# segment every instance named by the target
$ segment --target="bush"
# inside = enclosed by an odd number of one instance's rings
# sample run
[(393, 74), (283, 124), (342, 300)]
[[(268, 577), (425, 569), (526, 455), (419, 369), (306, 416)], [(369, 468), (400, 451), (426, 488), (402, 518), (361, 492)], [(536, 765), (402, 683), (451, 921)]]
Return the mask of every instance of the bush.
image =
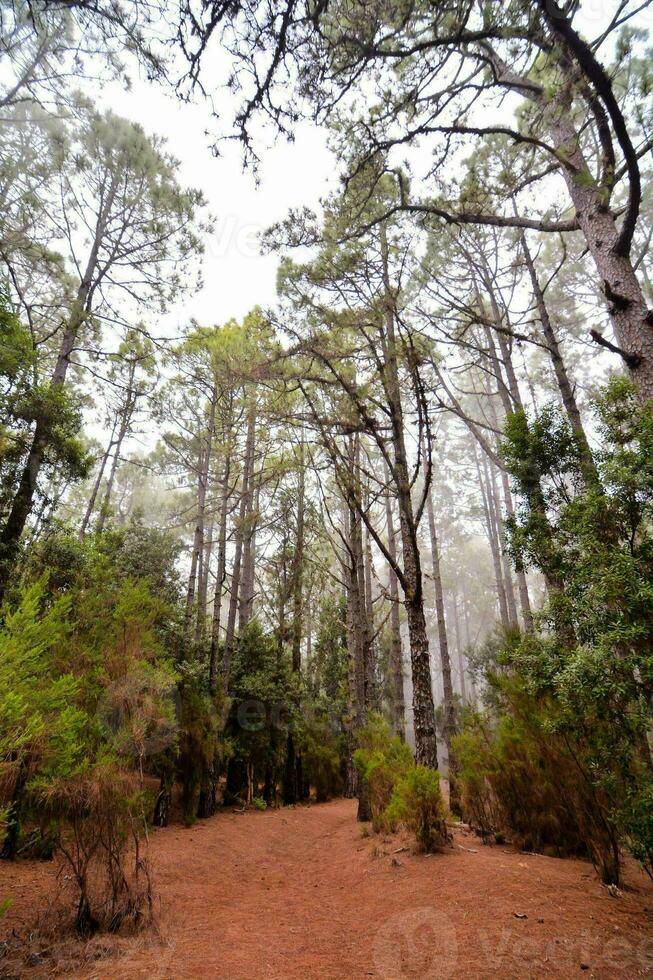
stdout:
[(365, 726), (358, 733), (359, 747), (354, 754), (355, 765), (368, 790), (373, 829), (378, 832), (389, 828), (386, 812), (394, 787), (398, 781), (414, 764), (411, 748), (397, 736), (392, 736), (387, 722), (380, 715), (372, 715)]
[(320, 716), (311, 723), (305, 721), (299, 741), (299, 747), (305, 776), (315, 789), (317, 802), (325, 802), (332, 797), (341, 794), (343, 787), (342, 773), (343, 769), (344, 738), (330, 726), (326, 717)]
[[(521, 410), (508, 418), (503, 453), (519, 497), (514, 518), (509, 523), (511, 549), (519, 565), (535, 567), (549, 579), (548, 600), (538, 617), (542, 632), (526, 634), (499, 656), (495, 688), (498, 692), (484, 745), (478, 737), (473, 744), (489, 767), (484, 781), (500, 806), (500, 818), (516, 837), (539, 849), (547, 840), (573, 852), (586, 850), (605, 881), (619, 882), (619, 843), (625, 844), (647, 869), (653, 864), (653, 806), (651, 802), (650, 708), (653, 696), (653, 412), (641, 406), (632, 383), (622, 377), (611, 382), (594, 404), (600, 448), (589, 467), (586, 453), (559, 410), (550, 407), (530, 419)], [(478, 781), (467, 783), (468, 801), (473, 797), (477, 813), (488, 806)], [(501, 675), (511, 687), (498, 683)]]
[(141, 837), (145, 830), (144, 801), (135, 776), (122, 772), (112, 760), (99, 762), (77, 777), (52, 781), (42, 790), (41, 803), (44, 809), (61, 827), (58, 846), (68, 865), (77, 891), (76, 930), (80, 936), (87, 937), (100, 928), (116, 931), (126, 924), (137, 929), (151, 921), (153, 900), (147, 855), (143, 853)]
[(440, 790), (440, 777), (437, 771), (415, 764), (410, 747), (397, 736), (392, 736), (387, 721), (373, 714), (358, 734), (359, 748), (354, 755), (355, 764), (368, 789), (373, 828), (376, 832), (394, 831), (399, 824), (403, 824), (414, 833), (423, 850), (430, 852), (444, 845), (449, 838), (446, 823), (446, 806)]
[(439, 773), (422, 765), (415, 765), (400, 777), (394, 786), (389, 804), (385, 812), (385, 819), (390, 826), (402, 823), (414, 833), (419, 843), (428, 854), (445, 845), (449, 839), (446, 823), (446, 806), (441, 793)]
[(460, 767), (459, 775), (463, 818), (485, 839), (506, 837), (519, 848), (565, 856), (590, 857), (605, 882), (618, 881), (619, 851), (617, 827), (611, 817), (609, 799), (604, 790), (593, 781), (580, 749), (572, 750), (563, 737), (551, 729), (536, 702), (521, 691), (515, 678), (498, 680), (493, 683), (503, 691), (503, 708), (498, 717), (476, 714), (468, 717), (462, 732), (455, 739), (455, 749)]
[(626, 844), (633, 855), (640, 863), (649, 876), (653, 879), (653, 780), (649, 777), (645, 784), (636, 792), (632, 792), (626, 800), (622, 817)]

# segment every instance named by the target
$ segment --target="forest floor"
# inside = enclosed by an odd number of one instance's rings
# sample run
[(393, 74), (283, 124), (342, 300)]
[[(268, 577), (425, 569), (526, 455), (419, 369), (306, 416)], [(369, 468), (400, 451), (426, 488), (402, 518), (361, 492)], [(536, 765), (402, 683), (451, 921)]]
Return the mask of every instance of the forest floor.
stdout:
[[(151, 844), (159, 906), (156, 932), (131, 938), (99, 937), (84, 946), (62, 943), (55, 958), (32, 953), (30, 966), (27, 946), (21, 947), (20, 964), (10, 950), (0, 962), (1, 977), (73, 976), (80, 978), (223, 978), (227, 980), (313, 980), (374, 977), (394, 980), (421, 978), (634, 977), (653, 977), (653, 885), (635, 866), (629, 866), (620, 895), (612, 896), (587, 863), (517, 852), (508, 846), (485, 846), (464, 828), (456, 830), (454, 847), (432, 856), (412, 853), (407, 837), (363, 836), (355, 817), (356, 801), (340, 800), (326, 804), (260, 812), (224, 812), (187, 830), (175, 825), (153, 834)], [(36, 910), (56, 888), (56, 865), (31, 862), (0, 866), (0, 895), (12, 894), (15, 901), (0, 925), (7, 935), (23, 934)]]

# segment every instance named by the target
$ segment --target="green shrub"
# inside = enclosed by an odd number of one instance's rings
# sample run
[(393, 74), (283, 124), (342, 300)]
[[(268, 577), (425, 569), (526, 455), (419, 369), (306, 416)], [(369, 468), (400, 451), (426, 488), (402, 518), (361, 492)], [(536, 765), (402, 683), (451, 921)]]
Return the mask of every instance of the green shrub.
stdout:
[(626, 844), (633, 855), (640, 863), (649, 876), (653, 879), (653, 780), (649, 777), (645, 784), (636, 792), (632, 792), (626, 799), (622, 817)]
[(415, 765), (402, 775), (395, 784), (389, 804), (385, 812), (385, 818), (389, 825), (403, 824), (414, 833), (419, 843), (426, 852), (431, 853), (446, 844), (449, 838), (446, 823), (446, 806), (440, 788), (440, 777), (438, 772), (422, 765)]
[(468, 716), (462, 732), (455, 738), (455, 748), (460, 768), (459, 776), (463, 817), (485, 840), (498, 837), (507, 838), (516, 846), (525, 850), (552, 852), (560, 856), (590, 857), (605, 882), (618, 881), (619, 869), (618, 829), (612, 817), (609, 797), (601, 786), (594, 782), (580, 746), (570, 747), (564, 737), (553, 730), (538, 704), (523, 692), (514, 677), (493, 682), (502, 693), (503, 707), (497, 718), (489, 714)]
[(368, 788), (373, 829), (377, 832), (390, 828), (385, 812), (390, 801), (394, 787), (398, 781), (414, 764), (411, 748), (397, 736), (392, 736), (387, 722), (378, 715), (372, 715), (365, 726), (358, 733), (359, 747), (354, 754), (354, 761), (357, 769)]
[(260, 811), (265, 811), (267, 808), (267, 804), (265, 800), (261, 797), (256, 796), (252, 800), (252, 804), (254, 808)]
[(325, 802), (330, 798), (340, 793), (342, 789), (342, 762), (339, 741), (328, 731), (313, 730), (304, 734), (301, 743), (302, 760), (311, 783), (315, 788), (317, 802)]

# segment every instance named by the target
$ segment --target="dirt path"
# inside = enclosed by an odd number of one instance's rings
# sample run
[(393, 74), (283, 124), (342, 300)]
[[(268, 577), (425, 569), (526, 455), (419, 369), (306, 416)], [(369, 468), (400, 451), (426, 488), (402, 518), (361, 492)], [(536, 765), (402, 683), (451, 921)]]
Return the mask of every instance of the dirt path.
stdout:
[(435, 857), (396, 851), (403, 841), (361, 836), (352, 801), (337, 801), (326, 805), (261, 813), (223, 813), (189, 830), (174, 827), (155, 833), (152, 844), (161, 907), (159, 938), (130, 940), (120, 957), (113, 955), (89, 969), (64, 974), (87, 978), (224, 978), (228, 980), (343, 978), (538, 977), (542, 976), (653, 977), (653, 890), (645, 877), (633, 869), (621, 897), (611, 897), (586, 863), (517, 853), (506, 847), (483, 847), (474, 836), (457, 833), (455, 848)]

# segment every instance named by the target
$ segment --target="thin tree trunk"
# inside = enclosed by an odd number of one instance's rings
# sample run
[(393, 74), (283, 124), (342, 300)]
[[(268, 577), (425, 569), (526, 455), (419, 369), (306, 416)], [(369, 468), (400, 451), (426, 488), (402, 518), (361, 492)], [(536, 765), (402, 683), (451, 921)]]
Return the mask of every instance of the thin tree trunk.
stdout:
[[(391, 637), (390, 656), (390, 664), (393, 726), (394, 730), (401, 738), (405, 738), (405, 720), (402, 641), (401, 636), (398, 581), (396, 573), (390, 563), (388, 567), (391, 608), (390, 617), (390, 633)], [(392, 560), (397, 563), (397, 547), (392, 508), (391, 496), (388, 488), (385, 496), (386, 522), (388, 541), (388, 550)], [(386, 467), (386, 484), (389, 484), (389, 474)]]
[[(104, 529), (109, 510), (113, 488), (123, 442), (129, 430), (135, 402), (135, 395), (130, 391), (121, 412), (119, 429), (114, 449), (110, 471), (97, 523), (97, 530), (100, 534)], [(133, 368), (131, 380), (133, 383)]]
[(204, 548), (204, 535), (207, 493), (212, 448), (213, 428), (213, 417), (211, 417), (207, 433), (206, 444), (202, 445), (201, 433), (198, 433), (199, 448), (198, 457), (197, 501), (196, 518), (186, 600), (185, 629), (186, 640), (190, 639), (193, 612), (198, 574), (198, 569)]
[[(441, 670), (443, 688), (444, 734), (449, 763), (452, 761), (451, 741), (456, 729), (455, 709), (448, 636), (445, 616), (444, 597), (442, 583), (439, 546), (432, 495), (430, 487), (426, 499), (426, 505), (432, 562), (432, 567)], [(424, 456), (424, 446), (422, 452)]]
[(256, 547), (256, 528), (258, 517), (260, 486), (260, 481), (254, 491), (253, 486), (248, 495), (249, 501), (248, 505), (249, 509), (246, 521), (246, 531), (243, 544), (243, 560), (242, 583), (239, 605), (239, 613), (238, 620), (240, 633), (252, 619), (254, 606), (255, 583)]
[(241, 570), (246, 520), (249, 509), (249, 495), (253, 478), (253, 466), (256, 428), (256, 407), (253, 401), (248, 412), (247, 432), (243, 468), (242, 491), (238, 519), (235, 531), (235, 549), (231, 580), (231, 591), (222, 668), (224, 692), (227, 693), (232, 658), (235, 647), (235, 634), (241, 582)]
[(501, 556), (509, 621), (513, 625), (518, 625), (517, 609), (512, 578), (512, 571), (510, 559), (508, 554), (504, 523), (496, 483), (495, 470), (491, 460), (488, 460), (486, 470), (488, 499), (492, 516), (496, 526), (498, 542)]
[(199, 644), (203, 642), (206, 630), (208, 584), (213, 546), (213, 536), (214, 522), (211, 518), (202, 554), (198, 577), (197, 608), (197, 613), (195, 631), (195, 641)]
[(89, 525), (95, 506), (100, 487), (111, 450), (114, 445), (114, 440), (117, 424), (117, 417), (114, 421), (109, 442), (105, 451), (102, 456), (101, 462), (93, 486), (79, 532), (79, 541), (83, 540)]
[[(517, 562), (516, 573), (521, 612), (525, 630), (527, 632), (532, 632), (534, 628), (534, 623), (526, 575), (523, 566), (521, 562)], [(500, 472), (504, 502), (508, 519), (512, 521), (515, 515), (513, 502), (507, 474), (505, 470), (501, 469)]]
[(396, 485), (403, 559), (403, 580), (410, 646), (413, 687), (413, 712), (417, 762), (437, 770), (438, 763), (435, 716), (428, 641), (424, 611), (423, 581), (416, 523), (411, 494), (411, 483), (405, 444), (404, 423), (399, 378), (392, 292), (389, 276), (388, 249), (385, 227), (380, 225), (384, 283), (386, 290), (385, 345), (385, 381), (390, 413), (391, 435), (394, 457), (393, 478)]
[(506, 628), (510, 625), (506, 596), (496, 531), (489, 506), (489, 496), (481, 470), (475, 445), (473, 445), (474, 455), (482, 502), (483, 511), (492, 559), (501, 624)]
[(550, 355), (562, 401), (578, 448), (581, 466), (584, 477), (589, 486), (598, 486), (600, 481), (573, 389), (551, 320), (543, 293), (525, 235), (522, 230), (520, 238), (521, 246), (529, 276), (539, 318)]
[(222, 601), (226, 571), (227, 528), (230, 492), (229, 487), (231, 464), (231, 452), (227, 445), (223, 467), (218, 540), (218, 548), (216, 577), (211, 629), (211, 643), (209, 661), (209, 690), (214, 697), (217, 692), (218, 662), (219, 639)]
[(303, 631), (302, 617), (303, 613), (304, 534), (305, 516), (305, 479), (304, 450), (303, 441), (300, 445), (300, 455), (298, 475), (295, 552), (293, 562), (293, 618), (292, 641), (292, 664), (294, 672), (299, 672), (301, 668), (301, 646)]
[[(349, 693), (352, 706), (352, 752), (355, 747), (356, 734), (364, 725), (368, 706), (366, 702), (365, 665), (368, 654), (367, 648), (368, 636), (364, 595), (364, 591), (361, 587), (362, 577), (360, 566), (362, 559), (362, 547), (360, 541), (360, 514), (351, 499), (346, 506), (344, 516), (344, 534), (347, 551), (345, 570), (347, 601), (347, 629)], [(356, 793), (358, 800), (357, 820), (364, 821), (371, 819), (371, 813), (368, 787), (356, 772), (355, 777)], [(356, 449), (352, 449), (352, 461), (355, 476)]]

